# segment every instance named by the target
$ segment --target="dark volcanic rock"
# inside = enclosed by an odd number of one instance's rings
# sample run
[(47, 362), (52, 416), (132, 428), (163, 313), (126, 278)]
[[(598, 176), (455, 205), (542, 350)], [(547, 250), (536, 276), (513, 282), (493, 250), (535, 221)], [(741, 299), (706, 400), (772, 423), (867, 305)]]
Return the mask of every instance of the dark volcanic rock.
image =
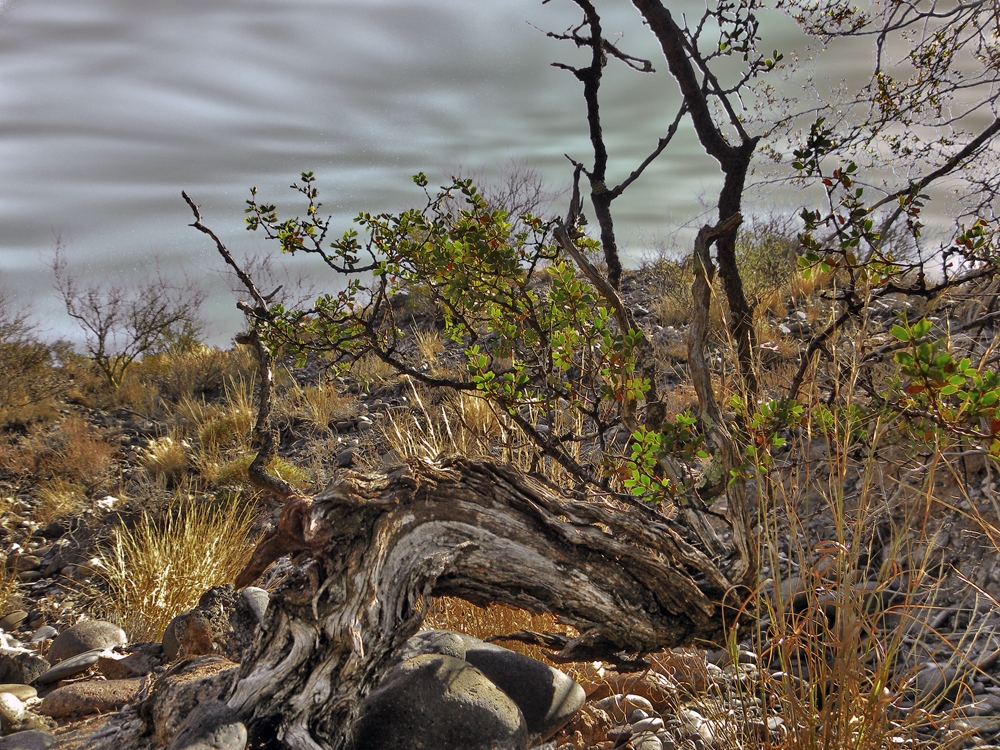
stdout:
[(162, 639), (164, 659), (168, 662), (180, 656), (190, 656), (219, 653), (236, 662), (241, 661), (244, 651), (250, 644), (266, 610), (268, 598), (267, 592), (261, 589), (249, 589), (237, 591), (230, 583), (212, 588), (203, 594), (197, 607), (176, 617), (168, 624)]
[(448, 631), (435, 630), (418, 633), (405, 644), (398, 658), (405, 659), (418, 654), (441, 654), (464, 660), (478, 669), (517, 704), (525, 718), (529, 734), (534, 741), (549, 737), (562, 727), (586, 700), (585, 690), (567, 675), (536, 660), (465, 634)]
[(465, 660), (480, 670), (518, 705), (523, 713), (530, 733), (534, 739), (545, 739), (561, 728), (584, 703), (586, 696), (584, 689), (565, 673), (516, 652), (464, 635), (466, 647)]
[(466, 662), (447, 655), (426, 654), (414, 657), (392, 668), (363, 704), (354, 740), (354, 750), (523, 750), (527, 747), (528, 733), (524, 718), (516, 704), (477, 669)]
[(39, 685), (48, 685), (81, 673), (97, 663), (104, 650), (99, 648), (65, 659), (36, 677), (35, 682)]
[(0, 683), (8, 683), (27, 684), (32, 682), (49, 669), (50, 662), (34, 653), (25, 651), (2, 649), (0, 653)]

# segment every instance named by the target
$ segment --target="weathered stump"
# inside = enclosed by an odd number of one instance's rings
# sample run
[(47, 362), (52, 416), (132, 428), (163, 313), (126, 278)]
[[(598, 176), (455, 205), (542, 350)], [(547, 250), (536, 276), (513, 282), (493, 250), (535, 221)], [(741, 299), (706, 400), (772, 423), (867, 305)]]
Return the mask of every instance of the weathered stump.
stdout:
[(578, 639), (549, 639), (563, 660), (606, 658), (628, 661), (642, 654), (700, 639), (717, 639), (725, 627), (722, 602), (739, 603), (724, 569), (746, 571), (745, 559), (711, 560), (697, 547), (697, 536), (653, 509), (568, 500), (547, 482), (490, 462), (451, 457), (434, 463), (420, 462), (377, 476), (352, 474), (311, 499), (290, 499), (274, 532), (263, 541), (239, 583), (245, 586), (281, 554), (294, 553), (295, 569), (274, 594), (265, 619), (228, 699), (255, 736), (276, 738), (295, 750), (339, 750), (348, 746), (360, 703), (380, 678), (395, 651), (420, 628), (426, 596), (451, 595), (477, 603), (501, 602), (530, 610), (553, 612), (580, 630)]

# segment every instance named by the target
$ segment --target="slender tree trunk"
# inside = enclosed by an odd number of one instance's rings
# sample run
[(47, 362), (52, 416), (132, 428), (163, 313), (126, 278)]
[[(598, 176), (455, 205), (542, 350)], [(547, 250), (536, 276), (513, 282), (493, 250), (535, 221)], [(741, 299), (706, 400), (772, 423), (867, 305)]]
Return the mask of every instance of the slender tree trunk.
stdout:
[(298, 498), (288, 503), (275, 531), (265, 540), (243, 579), (254, 576), (279, 554), (294, 553), (295, 570), (276, 591), (254, 645), (245, 660), (229, 701), (259, 739), (278, 740), (294, 750), (339, 750), (348, 746), (361, 701), (377, 682), (397, 648), (419, 629), (427, 596), (454, 595), (479, 604), (496, 602), (557, 614), (580, 630), (580, 637), (557, 639), (560, 660), (606, 659), (635, 666), (641, 654), (698, 640), (719, 640), (725, 628), (724, 604), (739, 605), (726, 570), (699, 550), (695, 534), (650, 508), (619, 509), (604, 501), (569, 501), (553, 486), (510, 467), (455, 457), (433, 463), (419, 462), (379, 476), (351, 475), (310, 500)]
[[(738, 121), (731, 116), (731, 123), (739, 132), (739, 140), (735, 145), (729, 142), (717, 123), (705, 87), (700, 80), (692, 59), (694, 53), (688, 44), (683, 31), (660, 0), (632, 0), (659, 42), (668, 66), (680, 89), (697, 135), (706, 152), (718, 162), (725, 178), (719, 201), (719, 223), (724, 223), (740, 213), (747, 171), (759, 138), (747, 135)], [(738, 363), (745, 388), (751, 398), (756, 398), (757, 390), (754, 357), (755, 337), (752, 324), (752, 309), (745, 296), (736, 262), (735, 247), (737, 232), (735, 228), (719, 237), (716, 244), (719, 272), (729, 309), (729, 325), (737, 344)]]

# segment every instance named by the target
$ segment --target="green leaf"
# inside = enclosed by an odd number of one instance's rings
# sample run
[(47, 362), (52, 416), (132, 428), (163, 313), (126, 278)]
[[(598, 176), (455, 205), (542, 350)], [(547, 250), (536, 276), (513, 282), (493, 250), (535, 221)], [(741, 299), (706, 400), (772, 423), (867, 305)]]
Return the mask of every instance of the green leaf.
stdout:
[(911, 334), (907, 329), (900, 325), (896, 324), (891, 327), (890, 334), (900, 341), (907, 342), (911, 340)]

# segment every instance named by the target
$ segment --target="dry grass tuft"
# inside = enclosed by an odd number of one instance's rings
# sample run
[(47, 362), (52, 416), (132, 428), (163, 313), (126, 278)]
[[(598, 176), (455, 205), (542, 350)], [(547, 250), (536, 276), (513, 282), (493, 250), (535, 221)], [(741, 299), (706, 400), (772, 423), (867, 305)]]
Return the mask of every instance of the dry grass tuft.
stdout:
[(440, 357), (444, 351), (444, 345), (440, 335), (437, 331), (414, 328), (412, 332), (421, 360), (421, 364), (427, 364), (432, 374), (437, 372), (437, 367)]
[(23, 602), (20, 590), (20, 584), (14, 573), (8, 570), (4, 561), (0, 561), (0, 617), (16, 609), (20, 608)]
[(40, 486), (36, 498), (36, 502), (33, 517), (39, 523), (44, 524), (80, 513), (87, 506), (87, 491), (83, 485), (65, 478), (57, 477), (43, 482)]
[(337, 393), (333, 383), (329, 382), (315, 386), (303, 387), (293, 383), (285, 400), (289, 403), (285, 408), (290, 412), (289, 416), (300, 418), (311, 430), (322, 435), (331, 433), (331, 425), (338, 420), (348, 419), (357, 412), (357, 399)]
[(252, 531), (256, 515), (251, 507), (237, 502), (221, 505), (193, 500), (177, 502), (160, 520), (143, 513), (133, 526), (119, 526), (113, 530), (110, 542), (97, 553), (96, 574), (106, 587), (106, 592), (87, 591), (96, 613), (122, 625), (132, 641), (158, 640), (171, 618), (195, 606), (203, 592), (214, 586), (232, 581), (248, 560), (255, 540)]
[(149, 355), (132, 365), (126, 372), (121, 386), (109, 394), (111, 406), (121, 405), (150, 418), (156, 418), (173, 409), (172, 405), (178, 404), (185, 400), (195, 400), (216, 396), (224, 391), (228, 383), (252, 379), (253, 361), (246, 347), (240, 346), (224, 351), (214, 347), (196, 344), (189, 346)]
[(169, 483), (174, 483), (180, 480), (189, 468), (189, 445), (180, 438), (166, 436), (151, 441), (143, 453), (142, 460), (144, 469), (155, 477), (162, 477)]
[[(254, 452), (220, 462), (215, 462), (203, 458), (196, 461), (196, 466), (202, 479), (221, 488), (236, 489), (248, 492), (254, 491), (248, 479), (248, 469), (254, 458)], [(309, 472), (277, 456), (270, 463), (267, 468), (268, 472), (290, 483), (297, 489), (304, 491), (313, 483)]]
[(252, 380), (243, 378), (227, 382), (225, 389), (225, 406), (223, 412), (203, 424), (198, 435), (201, 450), (207, 454), (230, 448), (245, 452), (251, 449), (251, 432), (254, 421), (254, 384)]
[(366, 391), (371, 389), (373, 385), (383, 384), (393, 380), (397, 377), (395, 370), (391, 366), (376, 356), (369, 354), (356, 361), (351, 367), (350, 371), (355, 378), (362, 384)]
[(111, 465), (114, 451), (102, 433), (78, 417), (72, 416), (61, 422), (48, 425), (35, 425), (22, 440), (3, 446), (0, 456), (5, 471), (13, 474), (28, 475), (44, 479), (53, 479), (57, 478), (80, 483), (93, 487), (100, 485), (106, 478)]
[[(549, 613), (535, 614), (523, 609), (497, 604), (492, 604), (484, 608), (455, 597), (441, 597), (433, 600), (424, 621), (424, 628), (429, 629), (444, 629), (465, 633), (484, 640), (497, 635), (507, 635), (523, 630), (560, 633), (576, 636), (578, 632), (570, 626), (561, 624)], [(512, 641), (499, 641), (500, 645), (530, 657), (544, 661), (548, 652), (540, 647)]]
[[(763, 667), (758, 688), (773, 716), (781, 718), (783, 738), (776, 746), (789, 750), (868, 749), (908, 746), (921, 730), (940, 720), (927, 711), (901, 709), (912, 697), (913, 654), (935, 652), (947, 660), (948, 644), (923, 643), (935, 634), (917, 623), (927, 618), (943, 580), (943, 570), (928, 553), (935, 530), (926, 521), (935, 515), (935, 466), (941, 458), (920, 456), (913, 488), (894, 465), (910, 447), (897, 443), (900, 424), (860, 418), (859, 410), (826, 408), (816, 393), (811, 393), (799, 434), (789, 441), (785, 470), (763, 476), (758, 486), (762, 517), (761, 545), (763, 586), (754, 603), (761, 615), (753, 641)], [(841, 395), (847, 405), (863, 398), (855, 379), (844, 378)], [(840, 372), (858, 374), (846, 361)]]

